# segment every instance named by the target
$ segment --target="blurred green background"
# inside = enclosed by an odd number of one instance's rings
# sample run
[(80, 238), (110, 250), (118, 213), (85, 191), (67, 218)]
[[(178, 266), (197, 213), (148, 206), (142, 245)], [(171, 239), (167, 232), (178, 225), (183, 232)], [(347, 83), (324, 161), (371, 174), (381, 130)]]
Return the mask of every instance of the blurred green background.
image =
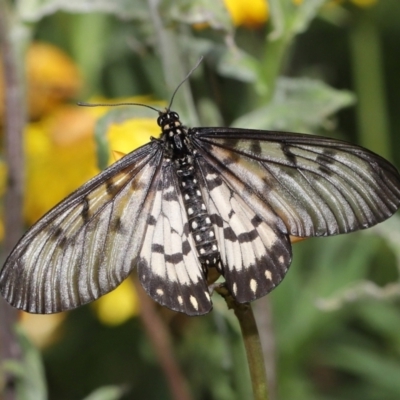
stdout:
[[(31, 128), (69, 102), (101, 96), (106, 99), (148, 96), (147, 100), (169, 101), (172, 91), (202, 55), (205, 60), (175, 97), (174, 108), (188, 126), (233, 126), (294, 131), (325, 135), (361, 144), (400, 165), (400, 2), (396, 0), (363, 1), (285, 0), (258, 1), (156, 0), (69, 0), (10, 1), (16, 52), (23, 52), (34, 40), (49, 43), (63, 50), (80, 71), (82, 85), (73, 80), (63, 94), (56, 86), (54, 107), (33, 113), (28, 109)], [(365, 232), (331, 238), (310, 239), (294, 245), (294, 260), (286, 279), (268, 298), (257, 301), (254, 306), (266, 354), (272, 399), (293, 400), (400, 399), (400, 314), (398, 274), (400, 266), (400, 215), (395, 215), (392, 219)], [(171, 394), (167, 379), (137, 310), (128, 318), (113, 324), (99, 318), (96, 307), (89, 305), (66, 314), (39, 344), (45, 370), (42, 371), (37, 351), (22, 334), (21, 341), (25, 354), (19, 389), (20, 399), (83, 399), (178, 399)], [(237, 323), (222, 301), (214, 294), (215, 310), (205, 317), (191, 318), (159, 309), (159, 316), (171, 338), (174, 356), (188, 385), (189, 399), (208, 400), (251, 399), (251, 392), (246, 361)], [(26, 330), (34, 332), (33, 324), (47, 324), (45, 316), (35, 321), (21, 317)], [(139, 116), (142, 111), (134, 107), (128, 111), (129, 117)]]

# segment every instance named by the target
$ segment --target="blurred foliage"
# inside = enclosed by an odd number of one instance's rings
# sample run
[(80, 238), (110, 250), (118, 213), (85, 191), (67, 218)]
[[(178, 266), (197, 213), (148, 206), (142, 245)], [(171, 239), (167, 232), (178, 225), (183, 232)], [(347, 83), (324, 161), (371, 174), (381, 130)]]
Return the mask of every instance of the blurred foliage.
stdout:
[[(166, 105), (174, 89), (202, 54), (206, 58), (175, 96), (174, 107), (188, 125), (222, 125), (319, 133), (364, 144), (400, 165), (400, 96), (398, 45), (400, 40), (400, 2), (396, 0), (269, 0), (267, 5), (259, 0), (217, 2), (209, 0), (114, 0), (18, 0), (14, 4), (12, 27), (17, 49), (28, 48), (26, 63), (30, 122), (26, 130), (27, 179), (26, 220), (29, 225), (54, 204), (112, 160), (111, 150), (125, 153), (159, 134), (153, 113), (145, 108), (115, 109), (77, 109), (66, 103), (70, 100), (125, 101), (130, 96), (141, 96), (129, 101)], [(294, 261), (284, 282), (269, 297), (273, 312), (273, 330), (260, 331), (266, 342), (275, 333), (278, 398), (287, 400), (400, 399), (400, 318), (399, 289), (395, 286), (400, 268), (400, 220), (396, 217), (366, 232), (340, 237), (308, 240), (294, 245)], [(171, 399), (167, 382), (137, 314), (137, 300), (130, 294), (121, 301), (121, 292), (106, 303), (80, 308), (59, 319), (36, 340), (33, 325), (45, 326), (44, 319), (22, 318), (26, 329), (41, 348), (45, 369), (43, 373), (38, 351), (22, 334), (23, 362), (4, 365), (18, 376), (19, 399), (49, 399)], [(198, 319), (159, 310), (172, 335), (175, 354), (188, 381), (193, 399), (240, 400), (250, 398), (248, 372), (238, 327), (222, 301), (214, 296), (215, 306), (213, 313)], [(368, 291), (365, 282), (373, 284), (374, 292)], [(123, 308), (122, 318), (116, 308)]]

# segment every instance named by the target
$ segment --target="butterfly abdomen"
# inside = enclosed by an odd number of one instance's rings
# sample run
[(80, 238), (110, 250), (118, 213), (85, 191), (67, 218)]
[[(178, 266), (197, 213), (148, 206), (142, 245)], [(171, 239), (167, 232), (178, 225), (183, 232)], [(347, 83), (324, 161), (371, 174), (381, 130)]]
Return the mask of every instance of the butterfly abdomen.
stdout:
[(205, 205), (200, 188), (199, 184), (194, 174), (194, 169), (190, 156), (177, 160), (177, 175), (185, 207), (188, 217), (189, 229), (195, 242), (199, 260), (202, 265), (205, 272), (207, 272), (207, 268), (217, 267), (220, 257), (218, 246), (211, 220)]

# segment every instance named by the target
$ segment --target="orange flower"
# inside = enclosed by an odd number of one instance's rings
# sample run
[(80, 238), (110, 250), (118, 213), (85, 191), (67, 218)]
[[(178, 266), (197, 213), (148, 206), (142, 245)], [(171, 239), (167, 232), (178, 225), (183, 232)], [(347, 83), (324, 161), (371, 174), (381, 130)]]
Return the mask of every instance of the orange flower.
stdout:
[[(26, 55), (27, 103), (29, 116), (31, 120), (36, 120), (46, 114), (65, 101), (76, 96), (81, 86), (81, 79), (78, 69), (71, 59), (61, 50), (52, 45), (38, 42), (32, 44), (29, 48)], [(4, 113), (4, 87), (3, 76), (0, 63), (0, 120)]]
[(27, 53), (26, 60), (26, 67), (28, 91), (28, 108), (31, 119), (36, 119), (46, 114), (60, 104), (76, 96), (81, 87), (81, 79), (78, 69), (71, 59), (61, 50), (52, 45), (43, 43), (34, 43), (30, 47)]

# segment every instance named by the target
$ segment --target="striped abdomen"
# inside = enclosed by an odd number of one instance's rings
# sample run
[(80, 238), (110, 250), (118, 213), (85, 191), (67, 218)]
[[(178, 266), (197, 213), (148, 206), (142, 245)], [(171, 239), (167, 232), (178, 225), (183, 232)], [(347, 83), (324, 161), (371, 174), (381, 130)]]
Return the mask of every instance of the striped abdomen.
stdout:
[(177, 169), (177, 174), (180, 187), (182, 194), (185, 207), (188, 217), (189, 229), (194, 239), (199, 259), (203, 267), (203, 269), (207, 274), (207, 267), (217, 267), (220, 259), (220, 256), (214, 230), (202, 196), (199, 184), (193, 173), (194, 168), (191, 162), (186, 157), (178, 161), (179, 165)]

